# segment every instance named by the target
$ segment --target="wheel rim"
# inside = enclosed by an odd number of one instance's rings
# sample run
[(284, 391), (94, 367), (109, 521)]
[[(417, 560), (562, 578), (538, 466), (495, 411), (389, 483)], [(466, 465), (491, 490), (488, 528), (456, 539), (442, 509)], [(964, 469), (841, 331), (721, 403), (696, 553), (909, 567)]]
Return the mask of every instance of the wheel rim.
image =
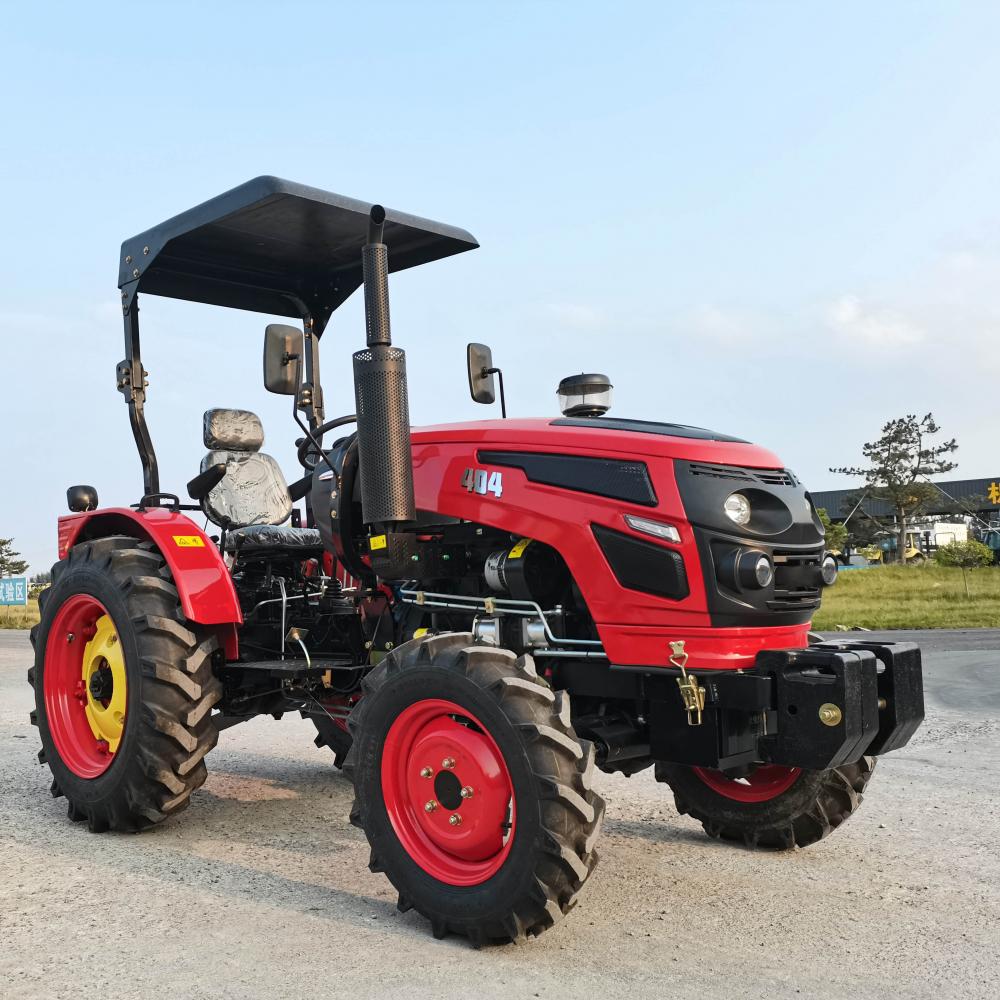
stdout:
[(449, 700), (427, 699), (407, 707), (394, 721), (383, 744), (381, 771), (383, 796), (389, 820), (403, 848), (426, 873), (447, 884), (462, 886), (478, 885), (493, 876), (507, 860), (513, 841), (516, 816), (512, 782), (501, 751), (483, 725), (467, 710)]
[(124, 656), (114, 622), (101, 602), (90, 595), (78, 594), (68, 599), (59, 609), (49, 630), (46, 642), (43, 690), (48, 726), (60, 758), (73, 773), (85, 779), (96, 778), (108, 769), (120, 744), (126, 723), (127, 679)]
[(704, 783), (717, 793), (735, 801), (753, 803), (768, 801), (786, 792), (796, 782), (802, 769), (773, 765), (760, 765), (747, 776), (740, 778), (730, 778), (717, 770), (695, 767), (692, 770)]

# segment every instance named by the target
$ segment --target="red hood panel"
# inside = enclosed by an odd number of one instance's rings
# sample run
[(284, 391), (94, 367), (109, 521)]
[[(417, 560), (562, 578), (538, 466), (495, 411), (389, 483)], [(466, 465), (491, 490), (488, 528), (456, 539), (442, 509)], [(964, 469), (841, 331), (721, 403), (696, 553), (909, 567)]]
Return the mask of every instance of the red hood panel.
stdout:
[(455, 443), (462, 442), (499, 448), (537, 450), (578, 451), (590, 454), (622, 454), (701, 461), (758, 468), (783, 468), (783, 462), (773, 453), (754, 444), (676, 437), (662, 434), (556, 425), (547, 419), (509, 419), (435, 425), (412, 429), (413, 444)]

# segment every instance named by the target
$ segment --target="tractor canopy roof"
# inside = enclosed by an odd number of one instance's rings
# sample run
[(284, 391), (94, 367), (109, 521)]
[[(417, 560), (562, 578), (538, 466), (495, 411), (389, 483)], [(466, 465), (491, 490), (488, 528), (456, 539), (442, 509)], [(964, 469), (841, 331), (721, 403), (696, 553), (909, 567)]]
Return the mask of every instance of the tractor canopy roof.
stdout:
[[(366, 242), (371, 204), (270, 176), (260, 176), (127, 240), (122, 245), (118, 285), (127, 304), (140, 292), (271, 314), (295, 317), (312, 316), (321, 332), (332, 313), (362, 284), (362, 248)], [(465, 230), (387, 209), (383, 237), (389, 249), (389, 271), (401, 270), (476, 248), (479, 243)]]

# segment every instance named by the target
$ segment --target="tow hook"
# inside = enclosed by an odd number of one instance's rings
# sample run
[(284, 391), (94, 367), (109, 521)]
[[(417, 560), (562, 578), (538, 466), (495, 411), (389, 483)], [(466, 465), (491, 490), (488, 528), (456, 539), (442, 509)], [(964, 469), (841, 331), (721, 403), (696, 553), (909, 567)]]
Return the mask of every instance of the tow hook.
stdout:
[(685, 650), (685, 641), (670, 641), (671, 655), (668, 662), (680, 670), (681, 676), (676, 678), (686, 713), (688, 726), (700, 726), (705, 705), (706, 689), (698, 684), (698, 679), (695, 675), (686, 673), (686, 664), (689, 657)]

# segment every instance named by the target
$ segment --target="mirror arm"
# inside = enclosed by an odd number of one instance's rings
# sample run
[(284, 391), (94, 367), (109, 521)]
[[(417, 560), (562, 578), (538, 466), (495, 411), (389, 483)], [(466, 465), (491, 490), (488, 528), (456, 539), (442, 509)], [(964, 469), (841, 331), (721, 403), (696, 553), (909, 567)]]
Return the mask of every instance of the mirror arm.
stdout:
[(293, 418), (303, 432), (316, 449), (318, 455), (323, 457), (323, 451), (321, 442), (313, 435), (313, 430), (302, 421), (298, 414), (298, 399), (293, 405)]
[(506, 420), (507, 416), (505, 401), (504, 383), (502, 370), (496, 366), (491, 368), (483, 368), (481, 377), (484, 378), (491, 374), (497, 374), (498, 379), (502, 418)]

